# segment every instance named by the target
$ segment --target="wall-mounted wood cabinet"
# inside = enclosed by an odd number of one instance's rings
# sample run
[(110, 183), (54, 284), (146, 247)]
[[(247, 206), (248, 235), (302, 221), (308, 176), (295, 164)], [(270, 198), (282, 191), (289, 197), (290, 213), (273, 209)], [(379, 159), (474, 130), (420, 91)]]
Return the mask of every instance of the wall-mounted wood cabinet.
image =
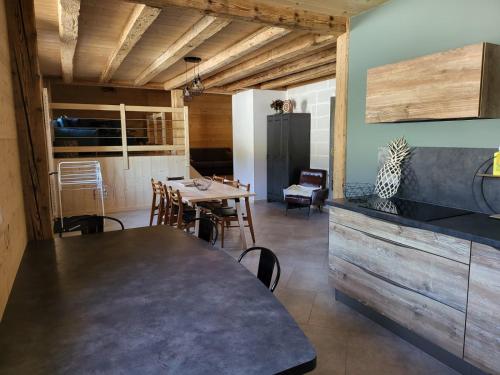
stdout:
[(374, 123), (477, 118), (500, 118), (500, 46), (488, 43), (481, 43), (443, 52), (437, 53), (405, 61), (369, 69), (367, 75), (366, 113), (365, 117), (366, 123)]

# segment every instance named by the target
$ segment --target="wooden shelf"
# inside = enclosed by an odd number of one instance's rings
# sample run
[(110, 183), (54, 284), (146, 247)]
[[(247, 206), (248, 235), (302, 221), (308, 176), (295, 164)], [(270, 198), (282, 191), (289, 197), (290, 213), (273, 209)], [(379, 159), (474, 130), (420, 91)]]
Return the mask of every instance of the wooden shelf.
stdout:
[(487, 174), (480, 173), (476, 175), (480, 177), (491, 178), (500, 178), (500, 175), (496, 175), (488, 174)]

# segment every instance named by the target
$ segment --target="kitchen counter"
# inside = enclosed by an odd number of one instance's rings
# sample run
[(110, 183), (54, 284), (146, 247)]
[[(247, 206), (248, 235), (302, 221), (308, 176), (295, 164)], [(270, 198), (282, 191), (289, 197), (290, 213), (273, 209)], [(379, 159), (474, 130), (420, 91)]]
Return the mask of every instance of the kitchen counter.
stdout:
[(336, 298), (381, 324), (463, 374), (500, 374), (500, 241), (500, 221), (486, 215), (458, 209), (399, 199), (383, 200), (373, 197), (366, 199), (349, 200), (341, 199), (331, 202), (329, 225), (329, 265)]
[[(500, 249), (500, 220), (491, 218), (485, 214), (475, 213), (471, 211), (457, 210), (456, 216), (440, 217), (433, 219), (424, 220), (404, 215), (385, 212), (376, 210), (372, 208), (367, 208), (362, 200), (337, 199), (329, 202), (331, 206), (342, 208), (364, 214), (371, 217), (415, 228), (428, 230), (439, 233), (479, 243)], [(426, 207), (424, 208), (430, 211), (435, 210), (448, 209), (450, 208), (423, 203), (407, 201), (413, 204)]]

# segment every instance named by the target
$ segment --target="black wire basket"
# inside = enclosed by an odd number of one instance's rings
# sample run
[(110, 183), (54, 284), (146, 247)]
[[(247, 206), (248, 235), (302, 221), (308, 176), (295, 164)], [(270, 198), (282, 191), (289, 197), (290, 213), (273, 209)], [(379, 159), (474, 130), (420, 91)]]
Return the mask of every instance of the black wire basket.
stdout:
[(345, 183), (343, 186), (344, 196), (348, 199), (354, 199), (365, 198), (374, 194), (375, 186), (369, 183)]

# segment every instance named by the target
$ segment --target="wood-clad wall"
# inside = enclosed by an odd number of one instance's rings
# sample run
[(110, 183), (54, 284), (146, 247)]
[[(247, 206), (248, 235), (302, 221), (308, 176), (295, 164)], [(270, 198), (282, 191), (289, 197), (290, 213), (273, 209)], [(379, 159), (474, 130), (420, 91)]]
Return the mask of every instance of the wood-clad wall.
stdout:
[[(232, 148), (232, 101), (230, 95), (205, 94), (199, 97), (195, 97), (192, 101), (185, 103), (189, 108), (190, 148), (204, 148), (227, 147)], [(130, 88), (109, 88), (56, 84), (52, 84), (52, 102), (65, 102), (95, 104), (117, 104), (124, 103), (130, 105), (161, 106), (171, 106), (171, 96), (169, 91), (136, 89)], [(94, 115), (102, 117), (103, 113), (101, 112)], [(86, 115), (92, 115), (87, 112)]]
[(6, 0), (1, 0), (0, 5), (0, 101), (1, 105), (0, 116), (0, 170), (4, 182), (0, 184), (0, 320), (2, 315), (25, 247), (27, 243), (27, 233), (23, 199), (15, 114), (10, 61), (6, 21), (5, 6)]
[(33, 0), (13, 0), (6, 3), (5, 13), (7, 22), (12, 78), (13, 97), (15, 108), (15, 117), (18, 139), (24, 199), (28, 236), (29, 240), (43, 240), (52, 238), (52, 223), (50, 205), (50, 193), (48, 156), (42, 99), (42, 85), (39, 67), (34, 8)]
[(190, 143), (190, 148), (214, 148), (219, 147), (232, 148), (232, 97), (229, 95), (221, 95), (207, 94), (199, 97), (195, 97), (192, 101), (187, 103), (189, 109)]

